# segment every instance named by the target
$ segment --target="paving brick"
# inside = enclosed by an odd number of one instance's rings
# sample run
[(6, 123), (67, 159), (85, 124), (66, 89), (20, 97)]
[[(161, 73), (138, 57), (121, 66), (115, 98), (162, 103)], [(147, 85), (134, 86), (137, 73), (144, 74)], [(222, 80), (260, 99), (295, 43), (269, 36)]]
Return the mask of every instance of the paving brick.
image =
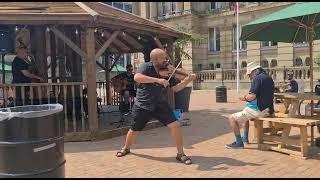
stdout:
[[(182, 127), (186, 154), (191, 157), (194, 163), (193, 165), (187, 166), (181, 163), (177, 163), (175, 159), (176, 149), (171, 138), (169, 129), (165, 127), (161, 127), (144, 131), (140, 134), (136, 142), (132, 147), (132, 154), (125, 157), (118, 158), (114, 155), (123, 145), (126, 136), (115, 137), (111, 139), (91, 142), (69, 142), (65, 144), (66, 170), (66, 177), (172, 177), (298, 177), (320, 177), (319, 165), (320, 153), (319, 147), (315, 149), (315, 154), (312, 159), (304, 160), (276, 152), (257, 150), (257, 145), (253, 143), (240, 150), (232, 150), (224, 148), (224, 144), (234, 142), (234, 136), (229, 127), (227, 117), (232, 113), (239, 111), (244, 107), (243, 103), (237, 102), (236, 93), (228, 93), (228, 103), (215, 103), (215, 91), (199, 91), (191, 93), (190, 112), (192, 120), (192, 125)], [(250, 139), (253, 135), (253, 124), (250, 122)], [(320, 136), (317, 131), (315, 136)]]

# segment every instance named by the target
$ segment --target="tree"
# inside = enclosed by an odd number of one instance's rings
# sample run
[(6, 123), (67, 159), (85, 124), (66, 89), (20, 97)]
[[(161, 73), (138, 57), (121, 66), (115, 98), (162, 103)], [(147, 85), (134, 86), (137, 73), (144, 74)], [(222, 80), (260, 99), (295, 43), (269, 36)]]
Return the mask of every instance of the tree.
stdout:
[(186, 49), (187, 47), (190, 43), (194, 45), (195, 44), (200, 42), (203, 37), (199, 34), (191, 32), (190, 30), (185, 27), (177, 25), (177, 30), (183, 33), (175, 42), (175, 59), (176, 59), (175, 63), (179, 63), (181, 60), (192, 60), (192, 56), (191, 56), (189, 51)]

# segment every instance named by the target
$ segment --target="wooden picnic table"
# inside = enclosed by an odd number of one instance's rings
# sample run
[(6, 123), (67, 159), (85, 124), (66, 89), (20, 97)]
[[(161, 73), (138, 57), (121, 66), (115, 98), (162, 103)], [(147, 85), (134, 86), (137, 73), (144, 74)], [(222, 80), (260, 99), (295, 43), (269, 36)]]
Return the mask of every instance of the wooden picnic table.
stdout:
[[(285, 92), (287, 93), (274, 93), (274, 97), (277, 98), (283, 99), (286, 110), (287, 112), (288, 110), (288, 117), (297, 117), (296, 113), (298, 109), (299, 107), (300, 109), (300, 104), (305, 100), (320, 100), (320, 96), (312, 92), (300, 93), (291, 93)], [(312, 111), (311, 116), (313, 113)]]

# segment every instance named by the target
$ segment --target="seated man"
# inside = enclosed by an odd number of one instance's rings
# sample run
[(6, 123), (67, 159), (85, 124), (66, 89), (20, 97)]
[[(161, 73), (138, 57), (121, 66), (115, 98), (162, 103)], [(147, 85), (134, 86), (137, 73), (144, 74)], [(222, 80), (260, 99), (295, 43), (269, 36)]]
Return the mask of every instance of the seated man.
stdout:
[(293, 74), (291, 71), (289, 74), (288, 72), (288, 77), (289, 83), (285, 84), (290, 87), (288, 88), (290, 89), (288, 89), (284, 92), (289, 92), (298, 93), (298, 85), (297, 81), (293, 78)]
[[(229, 122), (232, 129), (235, 135), (236, 141), (230, 144), (225, 145), (226, 148), (244, 148), (244, 142), (247, 143), (249, 142), (248, 138), (249, 130), (249, 120), (256, 118), (261, 117), (268, 115), (272, 115), (274, 112), (273, 102), (274, 90), (274, 83), (272, 79), (260, 66), (255, 64), (253, 62), (248, 64), (247, 69), (247, 74), (252, 82), (251, 87), (249, 93), (239, 98), (242, 102), (243, 101), (247, 102), (244, 110), (233, 114), (229, 118)], [(241, 138), (240, 131), (240, 125), (244, 126), (244, 134)]]

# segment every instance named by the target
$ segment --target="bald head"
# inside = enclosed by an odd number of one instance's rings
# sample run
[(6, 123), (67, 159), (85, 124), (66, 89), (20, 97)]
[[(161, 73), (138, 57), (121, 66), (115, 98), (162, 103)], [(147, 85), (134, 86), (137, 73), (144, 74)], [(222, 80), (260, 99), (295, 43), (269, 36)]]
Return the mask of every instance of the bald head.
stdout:
[(157, 48), (155, 49), (153, 49), (150, 54), (150, 59), (153, 64), (157, 67), (161, 67), (165, 65), (167, 63), (166, 56), (166, 52), (164, 50)]

